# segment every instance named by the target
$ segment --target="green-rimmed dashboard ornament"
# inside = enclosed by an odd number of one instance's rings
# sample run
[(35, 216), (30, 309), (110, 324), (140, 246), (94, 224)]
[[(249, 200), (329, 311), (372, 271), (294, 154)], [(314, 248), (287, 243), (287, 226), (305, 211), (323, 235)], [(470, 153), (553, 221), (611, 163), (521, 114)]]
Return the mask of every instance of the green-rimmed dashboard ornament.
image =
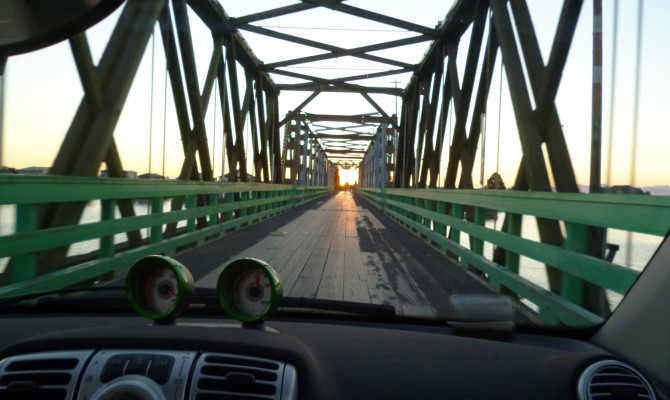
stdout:
[(245, 323), (259, 323), (276, 310), (282, 296), (282, 288), (278, 275), (272, 267), (263, 261), (251, 258), (241, 258), (231, 262), (224, 267), (217, 281), (217, 293), (220, 304), (229, 316)]
[(179, 262), (171, 258), (158, 255), (152, 255), (140, 259), (133, 264), (126, 277), (126, 296), (132, 307), (140, 316), (160, 322), (168, 322), (173, 320), (188, 307), (195, 288), (194, 280), (189, 270)]

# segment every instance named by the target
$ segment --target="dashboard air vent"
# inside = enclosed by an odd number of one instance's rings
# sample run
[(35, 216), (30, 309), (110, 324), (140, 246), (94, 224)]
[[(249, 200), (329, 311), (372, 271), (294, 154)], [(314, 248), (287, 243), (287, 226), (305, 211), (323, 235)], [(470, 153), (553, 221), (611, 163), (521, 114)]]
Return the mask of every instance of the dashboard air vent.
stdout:
[(252, 357), (218, 353), (204, 353), (198, 360), (190, 398), (192, 400), (244, 399), (248, 400), (273, 399), (280, 400), (297, 399), (297, 379), (296, 370), (292, 365), (276, 361)]
[(92, 351), (63, 351), (61, 352), (48, 352), (10, 357), (0, 361), (0, 399), (13, 400), (35, 400), (40, 399), (67, 400), (72, 399), (74, 390), (79, 374)]
[(646, 399), (655, 400), (656, 398), (652, 386), (648, 381), (641, 373), (631, 366), (623, 362), (612, 360), (604, 360), (595, 363), (588, 367), (581, 375), (578, 384), (578, 395), (580, 400)]

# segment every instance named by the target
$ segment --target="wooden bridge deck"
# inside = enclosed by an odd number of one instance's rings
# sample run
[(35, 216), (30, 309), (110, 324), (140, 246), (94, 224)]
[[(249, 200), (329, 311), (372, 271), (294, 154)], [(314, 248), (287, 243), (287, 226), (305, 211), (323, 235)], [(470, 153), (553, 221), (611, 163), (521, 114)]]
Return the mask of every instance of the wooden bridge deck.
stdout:
[(226, 263), (240, 257), (251, 257), (265, 260), (279, 272), (285, 296), (308, 297), (394, 305), (399, 314), (430, 316), (454, 316), (449, 299), (452, 294), (492, 294), (489, 289), (447, 258), (371, 206), (368, 202), (352, 192), (342, 191), (310, 203), (292, 211), (240, 230), (223, 238), (182, 254), (177, 258), (192, 270), (197, 286), (214, 287), (219, 273)]

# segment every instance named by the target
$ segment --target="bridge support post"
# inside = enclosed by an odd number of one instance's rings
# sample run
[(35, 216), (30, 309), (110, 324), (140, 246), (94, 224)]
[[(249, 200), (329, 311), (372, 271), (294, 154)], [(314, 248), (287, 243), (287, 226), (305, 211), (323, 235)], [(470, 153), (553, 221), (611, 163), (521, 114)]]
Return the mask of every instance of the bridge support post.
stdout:
[[(163, 209), (164, 197), (152, 197), (151, 200), (151, 215), (159, 215), (163, 213)], [(158, 224), (151, 227), (150, 238), (150, 243), (159, 243), (162, 239), (162, 225)]]
[[(111, 257), (115, 254), (114, 239), (114, 235), (108, 235), (100, 237), (100, 246), (99, 257), (102, 258)], [(101, 221), (110, 221), (114, 219), (115, 215), (115, 209), (116, 205), (114, 200), (103, 200), (101, 203)]]
[[(10, 278), (10, 283), (18, 283), (35, 277), (37, 273), (37, 257), (35, 253), (16, 256), (12, 259), (12, 268)], [(30, 232), (38, 229), (38, 205), (27, 204), (25, 205), (18, 205), (16, 208), (16, 233)]]

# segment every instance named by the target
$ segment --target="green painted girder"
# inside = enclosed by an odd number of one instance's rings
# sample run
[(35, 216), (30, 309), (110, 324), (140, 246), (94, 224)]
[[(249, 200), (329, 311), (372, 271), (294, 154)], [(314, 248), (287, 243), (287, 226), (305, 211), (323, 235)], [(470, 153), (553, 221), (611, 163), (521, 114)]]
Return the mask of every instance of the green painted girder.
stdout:
[[(606, 261), (558, 247), (498, 231), (473, 223), (447, 215), (409, 206), (407, 209), (439, 223), (443, 223), (473, 237), (547, 264), (554, 266), (560, 270), (623, 294), (626, 293), (639, 274), (637, 271), (610, 263)], [(400, 203), (390, 202), (389, 204), (396, 205)], [(479, 251), (474, 251), (481, 255)]]
[(550, 219), (568, 221), (575, 223), (623, 230), (661, 236), (667, 234), (670, 227), (670, 196), (598, 194), (507, 191), (451, 189), (386, 189), (387, 194), (404, 196), (480, 207), (489, 209)]
[[(227, 203), (196, 208), (192, 207), (182, 210), (138, 216), (134, 217), (106, 220), (100, 222), (90, 223), (38, 230), (0, 237), (0, 257), (12, 257), (37, 251), (41, 251), (69, 244), (149, 227), (155, 228), (165, 224), (183, 221), (194, 221), (199, 217), (225, 212), (234, 211), (249, 207), (271, 203), (270, 199), (241, 202)], [(281, 200), (288, 200), (292, 196), (282, 196)]]
[(0, 175), (0, 185), (3, 189), (0, 193), (0, 204), (24, 204), (45, 203), (45, 192), (50, 202), (62, 202), (143, 198), (158, 197), (173, 197), (197, 194), (288, 190), (292, 190), (293, 186), (287, 185), (252, 183), (224, 183), (193, 181), (138, 180), (103, 178), (52, 176), (28, 176)]
[[(560, 322), (568, 325), (583, 326), (600, 322), (602, 318), (581, 307), (584, 281), (625, 294), (639, 275), (638, 271), (586, 255), (587, 225), (591, 225), (653, 234), (664, 236), (670, 228), (670, 198), (642, 195), (578, 194), (468, 190), (376, 189), (362, 188), (358, 191), (368, 200), (400, 222), (457, 257), (465, 265), (470, 265), (487, 274), (492, 285), (499, 290), (501, 285), (539, 306), (541, 316), (548, 322)], [(565, 221), (567, 237), (564, 246), (560, 247), (520, 237), (522, 215), (528, 215)], [(518, 275), (520, 254), (564, 271), (563, 287), (560, 294), (552, 293)], [(483, 221), (486, 209), (505, 211), (511, 216), (507, 233), (485, 227)], [(484, 257), (481, 250), (484, 242), (507, 249), (506, 265), (500, 265)], [(421, 204), (420, 200), (453, 204), (454, 216), (445, 213), (445, 208), (440, 207), (437, 212), (413, 204)], [(464, 220), (462, 210), (464, 206), (475, 207), (475, 223)], [(460, 231), (473, 237), (471, 250), (459, 244)], [(444, 231), (431, 230), (429, 221), (439, 227), (444, 226), (451, 227), (452, 237), (447, 239)]]
[[(179, 247), (194, 243), (202, 243), (206, 240), (237, 228), (277, 214), (331, 192), (331, 187), (294, 187), (289, 185), (176, 181), (148, 181), (121, 179), (45, 176), (0, 176), (0, 205), (17, 205), (17, 233), (0, 237), (0, 258), (13, 257), (11, 284), (0, 289), (0, 297), (47, 289), (56, 289), (100, 277), (109, 273), (122, 274), (137, 257), (158, 253), (174, 253)], [(36, 220), (40, 204), (56, 202), (86, 202), (96, 200), (101, 201), (101, 219), (97, 222), (38, 230)], [(41, 276), (36, 276), (36, 257), (39, 252), (100, 237), (98, 259)], [(151, 213), (147, 215), (115, 219), (116, 202), (124, 199), (150, 199), (152, 207)], [(113, 239), (115, 234), (147, 228), (151, 231), (149, 239), (136, 249), (117, 252)], [(163, 239), (162, 226), (187, 220), (186, 233)], [(163, 212), (164, 199), (171, 197), (186, 197), (187, 209)], [(194, 199), (203, 194), (209, 195), (213, 205), (198, 207)], [(208, 224), (201, 230), (194, 223), (200, 217), (208, 218)], [(216, 204), (218, 194), (226, 197), (227, 203)], [(233, 202), (236, 193), (241, 195), (242, 201)], [(233, 212), (239, 210), (243, 211), (234, 219)], [(243, 200), (251, 194), (252, 200)]]

